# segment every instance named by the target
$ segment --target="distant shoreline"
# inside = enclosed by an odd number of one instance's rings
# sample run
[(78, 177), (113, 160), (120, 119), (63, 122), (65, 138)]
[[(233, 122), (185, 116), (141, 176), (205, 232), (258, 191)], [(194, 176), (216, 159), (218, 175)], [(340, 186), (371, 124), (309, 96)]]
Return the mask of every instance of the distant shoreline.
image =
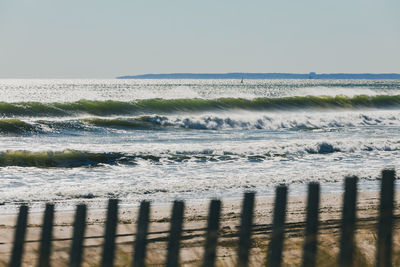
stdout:
[(133, 75), (119, 76), (115, 79), (371, 79), (375, 80), (392, 79), (396, 80), (400, 79), (400, 74), (394, 73), (382, 73), (378, 74), (370, 73), (336, 73), (320, 74), (312, 72), (306, 74), (290, 73), (180, 73), (158, 74), (151, 74)]

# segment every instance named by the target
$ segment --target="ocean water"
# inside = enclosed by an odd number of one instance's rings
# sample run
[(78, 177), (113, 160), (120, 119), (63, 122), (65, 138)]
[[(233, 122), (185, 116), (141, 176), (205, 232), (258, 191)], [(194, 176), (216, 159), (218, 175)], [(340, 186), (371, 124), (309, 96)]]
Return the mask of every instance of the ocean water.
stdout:
[(284, 183), (289, 185), (291, 195), (305, 195), (307, 182), (316, 181), (321, 183), (323, 192), (336, 192), (342, 190), (343, 177), (356, 174), (360, 179), (360, 190), (378, 190), (380, 171), (384, 168), (398, 168), (400, 161), (400, 81), (392, 80), (245, 80), (243, 84), (236, 80), (19, 80), (7, 79), (0, 82), (0, 212), (15, 210), (16, 205), (23, 202), (39, 208), (47, 201), (55, 202), (60, 209), (71, 209), (77, 202), (85, 202), (94, 207), (103, 207), (107, 198), (116, 197), (122, 200), (121, 205), (133, 206), (143, 199), (150, 199), (156, 203), (167, 202), (177, 198), (193, 201), (203, 201), (213, 198), (239, 198), (244, 191), (251, 190), (262, 196), (272, 195), (275, 185)]

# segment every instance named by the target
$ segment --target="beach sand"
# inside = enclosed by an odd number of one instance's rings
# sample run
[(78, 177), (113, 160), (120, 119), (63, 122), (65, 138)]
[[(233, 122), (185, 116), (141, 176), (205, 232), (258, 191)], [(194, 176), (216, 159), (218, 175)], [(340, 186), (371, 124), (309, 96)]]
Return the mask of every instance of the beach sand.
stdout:
[[(342, 198), (342, 194), (325, 194), (321, 196), (320, 215), (320, 231), (317, 261), (325, 266), (336, 264), (340, 234), (340, 225)], [(357, 247), (356, 254), (357, 265), (372, 266), (375, 258), (376, 228), (376, 219), (378, 212), (379, 192), (358, 193), (358, 218), (356, 238)], [(182, 266), (199, 266), (203, 255), (204, 237), (209, 202), (186, 204), (182, 247), (180, 257)], [(283, 259), (284, 265), (291, 266), (301, 265), (302, 248), (304, 228), (306, 195), (302, 197), (289, 197)], [(237, 239), (238, 227), (240, 223), (241, 200), (231, 200), (223, 200), (220, 234), (218, 242), (217, 261), (217, 266), (233, 266), (236, 261)], [(257, 196), (256, 200), (251, 257), (251, 266), (260, 266), (264, 264), (271, 227), (273, 203), (274, 198)], [(151, 218), (147, 260), (148, 266), (161, 266), (165, 260), (167, 233), (169, 226), (169, 219), (172, 205), (152, 205), (151, 210)], [(125, 208), (121, 207), (119, 211), (119, 218), (116, 254), (116, 266), (129, 266), (133, 248), (134, 235), (136, 228), (137, 208)], [(104, 210), (88, 210), (86, 236), (91, 238), (85, 239), (84, 266), (97, 266), (100, 261), (102, 249), (104, 222), (106, 214)], [(53, 266), (67, 266), (72, 233), (73, 212), (56, 212), (55, 221), (52, 261)], [(42, 213), (30, 213), (28, 223), (27, 241), (23, 260), (24, 266), (36, 265)], [(16, 215), (1, 215), (0, 236), (0, 263), (5, 266), (8, 261), (13, 238)], [(393, 258), (398, 267), (400, 261), (400, 223), (395, 223)], [(395, 215), (400, 216), (398, 204), (396, 204)], [(398, 197), (395, 203), (400, 203)]]

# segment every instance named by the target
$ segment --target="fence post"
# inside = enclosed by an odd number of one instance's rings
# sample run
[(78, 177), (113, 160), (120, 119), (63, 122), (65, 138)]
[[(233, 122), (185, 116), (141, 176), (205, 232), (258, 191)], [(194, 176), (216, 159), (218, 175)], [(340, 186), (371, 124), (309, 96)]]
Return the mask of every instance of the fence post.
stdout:
[(135, 243), (134, 254), (132, 263), (132, 267), (144, 267), (145, 265), (146, 250), (149, 219), (150, 206), (150, 202), (146, 201), (142, 201), (140, 205), (138, 220), (137, 225), (137, 229)]
[(113, 265), (115, 253), (115, 242), (118, 218), (118, 199), (109, 199), (108, 203), (107, 214), (107, 219), (105, 227), (105, 232), (103, 250), (101, 267), (112, 267)]
[(248, 266), (249, 260), (249, 252), (251, 244), (251, 235), (253, 220), (254, 205), (255, 193), (253, 192), (246, 192), (244, 197), (241, 216), (241, 220), (239, 236), (238, 260), (238, 267), (244, 267)]
[(316, 264), (317, 240), (319, 220), (319, 209), (320, 191), (320, 187), (318, 183), (310, 183), (308, 186), (307, 211), (305, 234), (305, 239), (303, 249), (303, 267), (314, 267)]
[(354, 239), (356, 212), (357, 190), (357, 177), (353, 176), (354, 177), (345, 177), (345, 190), (343, 203), (342, 218), (342, 224), (340, 244), (339, 266), (346, 267), (353, 266), (353, 261)]
[(83, 250), (83, 243), (85, 231), (86, 223), (86, 209), (87, 211), (86, 205), (82, 204), (78, 204), (76, 209), (75, 218), (73, 229), (72, 245), (71, 246), (69, 266), (72, 267), (79, 267), (81, 266)]
[(14, 236), (14, 242), (13, 246), (12, 253), (9, 265), (11, 267), (17, 267), (21, 266), (22, 259), (24, 247), (24, 242), (27, 225), (28, 210), (28, 206), (24, 205), (22, 205), (19, 209), (19, 214), (17, 219), (17, 223)]
[(220, 220), (221, 202), (220, 200), (215, 199), (210, 202), (208, 220), (208, 224), (207, 228), (205, 248), (204, 252), (204, 256), (203, 267), (214, 267), (215, 263), (217, 243), (218, 237), (219, 224)]
[(47, 203), (45, 209), (42, 228), (41, 237), (40, 250), (39, 248), (40, 254), (38, 264), (39, 267), (49, 267), (50, 265), (51, 243), (53, 226), (54, 212), (54, 204), (50, 203)]
[(282, 255), (284, 236), (284, 227), (286, 211), (287, 197), (287, 188), (285, 185), (281, 185), (276, 188), (276, 193), (273, 220), (271, 240), (269, 244), (268, 250), (267, 265), (269, 267), (276, 267), (281, 266), (282, 259)]
[(382, 170), (382, 177), (380, 197), (380, 206), (378, 228), (378, 237), (376, 251), (377, 251), (376, 258), (376, 267), (387, 267), (392, 266), (392, 238), (393, 220), (394, 198), (394, 190), (395, 170)]
[(166, 267), (175, 267), (179, 265), (179, 258), (180, 242), (182, 230), (183, 221), (184, 207), (184, 202), (175, 200), (173, 206), (172, 214), (171, 219), (170, 234), (169, 239), (167, 256), (166, 263)]

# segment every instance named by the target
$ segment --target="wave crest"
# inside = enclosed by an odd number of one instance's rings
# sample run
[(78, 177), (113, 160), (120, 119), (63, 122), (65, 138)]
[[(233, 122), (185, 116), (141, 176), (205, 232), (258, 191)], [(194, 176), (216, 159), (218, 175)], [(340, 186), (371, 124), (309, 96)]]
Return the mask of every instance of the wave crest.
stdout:
[(123, 156), (119, 153), (95, 153), (75, 150), (53, 151), (40, 151), (38, 152), (22, 150), (9, 150), (4, 152), (0, 152), (0, 166), (4, 167), (7, 166), (36, 167), (68, 167), (95, 166), (101, 164), (116, 164), (118, 160)]
[(400, 95), (380, 95), (374, 96), (360, 95), (355, 97), (339, 96), (304, 96), (273, 98), (256, 98), (252, 99), (234, 98), (202, 99), (197, 98), (191, 99), (149, 99), (132, 101), (128, 102), (108, 100), (109, 101), (101, 101), (81, 100), (76, 102), (58, 103), (23, 102), (15, 103), (0, 102), (0, 114), (3, 116), (69, 116), (79, 114), (88, 114), (102, 116), (124, 114), (149, 114), (160, 113), (165, 114), (181, 112), (201, 112), (219, 110), (221, 111), (234, 109), (249, 110), (253, 111), (262, 110), (286, 110), (309, 109), (346, 109), (369, 108), (387, 108), (400, 107)]
[(114, 131), (114, 129), (121, 129), (126, 131), (145, 130), (149, 130), (156, 131), (174, 129), (209, 130), (230, 130), (234, 129), (245, 130), (268, 130), (272, 131), (291, 130), (306, 130), (325, 129), (372, 126), (400, 126), (400, 119), (398, 111), (376, 111), (372, 112), (362, 112), (326, 113), (322, 114), (316, 113), (299, 113), (294, 116), (290, 113), (284, 114), (274, 113), (266, 115), (260, 114), (245, 115), (221, 116), (214, 115), (194, 116), (187, 116), (183, 115), (175, 116), (164, 116), (156, 115), (152, 116), (122, 117), (113, 118), (101, 117), (94, 117), (78, 119), (60, 120), (29, 120), (25, 121), (20, 119), (0, 119), (0, 134), (5, 135), (54, 134), (67, 134), (72, 131), (76, 132), (85, 131)]
[(46, 168), (53, 167), (64, 168), (87, 167), (93, 167), (105, 165), (133, 165), (140, 164), (141, 161), (151, 162), (153, 164), (167, 164), (185, 162), (191, 161), (200, 163), (209, 162), (232, 161), (239, 161), (262, 162), (268, 160), (287, 158), (303, 157), (305, 154), (311, 155), (315, 154), (322, 155), (327, 155), (335, 153), (357, 153), (363, 151), (367, 152), (374, 151), (400, 151), (400, 143), (386, 144), (362, 144), (354, 146), (350, 146), (341, 144), (333, 144), (326, 142), (320, 142), (312, 145), (280, 147), (272, 147), (265, 150), (246, 152), (218, 151), (210, 149), (206, 149), (199, 151), (184, 151), (152, 153), (134, 153), (92, 152), (75, 150), (53, 151), (43, 151), (9, 150), (0, 152), (0, 167), (14, 166)]

